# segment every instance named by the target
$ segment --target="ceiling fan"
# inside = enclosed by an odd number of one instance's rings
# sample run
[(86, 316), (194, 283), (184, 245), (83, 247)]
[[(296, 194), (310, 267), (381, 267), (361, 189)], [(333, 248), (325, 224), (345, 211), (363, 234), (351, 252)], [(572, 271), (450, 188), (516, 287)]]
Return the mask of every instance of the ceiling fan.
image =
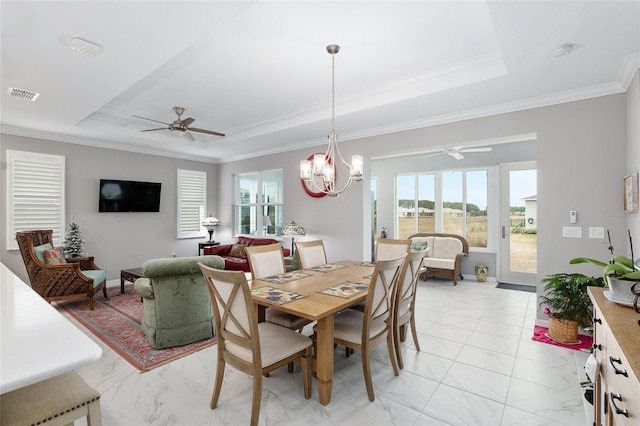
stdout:
[(466, 148), (465, 148), (461, 146), (455, 147), (445, 148), (439, 152), (423, 156), (422, 158), (426, 158), (441, 155), (447, 155), (451, 156), (457, 160), (463, 159), (465, 157), (460, 153), (467, 153), (488, 152), (493, 151), (491, 147)]
[(169, 130), (172, 132), (178, 132), (183, 134), (192, 140), (196, 140), (190, 132), (195, 132), (225, 137), (225, 134), (213, 131), (191, 127), (188, 127), (196, 120), (191, 117), (183, 119), (181, 117), (185, 110), (183, 107), (177, 106), (173, 108), (178, 117), (172, 123), (168, 123), (144, 117), (134, 115), (134, 117), (151, 121), (167, 125), (167, 127), (158, 128), (142, 130), (142, 132), (146, 132), (162, 130)]

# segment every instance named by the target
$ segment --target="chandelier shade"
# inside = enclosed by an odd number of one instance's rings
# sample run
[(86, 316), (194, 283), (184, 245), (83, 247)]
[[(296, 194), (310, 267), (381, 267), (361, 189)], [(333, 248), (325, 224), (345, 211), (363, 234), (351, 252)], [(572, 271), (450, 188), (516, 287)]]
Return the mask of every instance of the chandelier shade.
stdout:
[[(346, 162), (339, 151), (338, 142), (338, 136), (335, 130), (335, 56), (339, 51), (340, 47), (334, 43), (326, 47), (328, 53), (332, 55), (332, 132), (328, 135), (329, 143), (325, 154), (315, 154), (312, 160), (302, 160), (300, 163), (300, 178), (316, 192), (335, 197), (348, 189), (353, 182), (361, 182), (363, 178), (364, 165), (362, 155), (353, 155), (351, 159), (351, 163)], [(336, 167), (344, 166), (348, 172), (348, 177), (346, 182), (342, 188), (337, 189), (336, 182)]]

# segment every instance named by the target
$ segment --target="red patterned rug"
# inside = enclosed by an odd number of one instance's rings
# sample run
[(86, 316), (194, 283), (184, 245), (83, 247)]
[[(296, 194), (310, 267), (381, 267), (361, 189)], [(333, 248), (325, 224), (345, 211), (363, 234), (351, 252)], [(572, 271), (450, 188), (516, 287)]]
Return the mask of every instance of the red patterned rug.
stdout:
[(147, 371), (215, 344), (216, 338), (209, 339), (179, 347), (156, 350), (151, 347), (140, 327), (143, 310), (143, 305), (132, 284), (125, 286), (125, 293), (120, 293), (120, 287), (107, 288), (108, 299), (104, 299), (101, 292), (95, 299), (95, 308), (92, 312), (86, 299), (82, 300), (63, 302), (56, 305), (59, 309), (63, 309), (128, 362), (142, 372)]
[(578, 350), (588, 349), (592, 348), (593, 340), (592, 336), (584, 335), (578, 335), (580, 343), (574, 344), (564, 344), (556, 341), (552, 339), (547, 336), (548, 328), (539, 326), (534, 326), (534, 334), (532, 338), (534, 340), (549, 344), (571, 349)]

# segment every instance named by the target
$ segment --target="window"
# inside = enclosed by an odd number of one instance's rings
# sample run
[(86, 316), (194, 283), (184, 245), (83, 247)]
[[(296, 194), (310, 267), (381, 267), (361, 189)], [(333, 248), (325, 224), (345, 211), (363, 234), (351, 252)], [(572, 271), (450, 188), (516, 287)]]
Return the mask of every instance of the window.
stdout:
[(53, 240), (61, 243), (63, 236), (65, 213), (65, 157), (61, 156), (11, 150), (7, 150), (7, 246), (8, 250), (19, 249), (15, 237), (16, 232), (37, 229), (51, 229), (53, 233)]
[(202, 221), (205, 217), (207, 205), (206, 203), (207, 191), (207, 173), (205, 172), (177, 169), (177, 238), (193, 238), (202, 237)]
[(470, 247), (487, 248), (488, 232), (487, 208), (488, 202), (488, 170), (447, 171), (428, 174), (408, 175), (397, 175), (396, 180), (396, 210), (398, 238), (406, 238), (415, 232), (440, 232), (461, 235), (467, 239)]
[(280, 230), (284, 225), (283, 184), (283, 169), (239, 174), (235, 176), (234, 234), (259, 235), (280, 234)]

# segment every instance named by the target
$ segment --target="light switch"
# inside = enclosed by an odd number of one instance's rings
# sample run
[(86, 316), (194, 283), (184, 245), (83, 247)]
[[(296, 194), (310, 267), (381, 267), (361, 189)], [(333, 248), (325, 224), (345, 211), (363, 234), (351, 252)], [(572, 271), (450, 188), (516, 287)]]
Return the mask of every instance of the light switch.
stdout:
[(604, 228), (602, 227), (589, 227), (589, 238), (598, 239), (604, 239)]
[(582, 238), (582, 227), (576, 227), (564, 226), (562, 230), (562, 236), (566, 238)]

